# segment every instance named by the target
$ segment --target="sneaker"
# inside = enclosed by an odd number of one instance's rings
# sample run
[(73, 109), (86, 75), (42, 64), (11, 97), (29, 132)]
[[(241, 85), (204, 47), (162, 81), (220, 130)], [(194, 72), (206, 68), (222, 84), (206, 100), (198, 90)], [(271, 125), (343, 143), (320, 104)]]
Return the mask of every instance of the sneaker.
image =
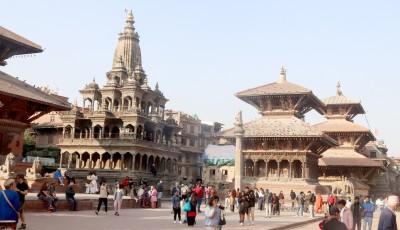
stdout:
[(174, 221), (174, 224), (176, 224), (176, 221)]
[(95, 211), (95, 214), (98, 215), (98, 211)]
[(243, 223), (240, 223), (241, 226), (243, 226)]
[(116, 216), (119, 216), (119, 213), (116, 213)]
[(182, 221), (179, 221), (179, 224), (182, 224)]
[(251, 222), (251, 225), (254, 225), (254, 222)]
[(22, 223), (20, 227), (17, 229), (26, 229), (26, 224), (24, 223)]

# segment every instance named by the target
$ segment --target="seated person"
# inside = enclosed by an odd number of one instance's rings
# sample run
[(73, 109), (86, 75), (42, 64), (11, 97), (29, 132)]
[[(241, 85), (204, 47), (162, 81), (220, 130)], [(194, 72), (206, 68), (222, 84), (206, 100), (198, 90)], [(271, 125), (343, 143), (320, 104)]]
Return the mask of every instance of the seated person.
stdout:
[(63, 179), (61, 172), (61, 171), (62, 170), (58, 169), (54, 172), (54, 176), (53, 177), (59, 180), (60, 185), (63, 186), (64, 186)]
[(72, 185), (68, 185), (68, 187), (65, 194), (66, 195), (66, 199), (70, 204), (70, 205), (69, 211), (77, 211), (77, 202), (75, 198), (74, 197), (75, 193), (73, 189), (73, 186)]
[[(38, 196), (39, 199), (44, 201), (48, 203), (48, 211), (55, 211), (55, 200), (52, 195), (51, 197), (49, 190), (48, 192), (48, 187), (49, 187), (47, 183), (44, 183), (39, 192), (37, 196)], [(52, 183), (54, 183), (53, 181)]]
[(64, 174), (64, 175), (67, 180), (67, 185), (75, 184), (75, 179), (72, 175), (72, 173), (70, 169), (67, 169)]

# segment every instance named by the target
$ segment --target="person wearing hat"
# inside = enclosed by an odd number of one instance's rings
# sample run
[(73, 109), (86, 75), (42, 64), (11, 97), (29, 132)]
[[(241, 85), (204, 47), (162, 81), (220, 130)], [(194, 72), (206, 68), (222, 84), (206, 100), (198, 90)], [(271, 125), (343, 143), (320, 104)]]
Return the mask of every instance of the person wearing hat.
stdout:
[(4, 182), (4, 186), (5, 190), (1, 191), (0, 194), (0, 220), (10, 220), (15, 221), (15, 223), (11, 223), (7, 226), (12, 228), (10, 229), (16, 229), (16, 227), (18, 220), (18, 210), (20, 209), (20, 205), (18, 193), (14, 190), (16, 190), (16, 184), (14, 179), (8, 179)]
[(327, 220), (323, 226), (322, 230), (347, 230), (347, 229), (346, 225), (338, 220), (340, 217), (340, 211), (337, 207), (333, 206), (329, 209), (330, 218), (331, 219)]
[(397, 196), (389, 196), (387, 199), (387, 203), (385, 208), (382, 211), (379, 220), (378, 226), (378, 230), (384, 230), (388, 229), (393, 230), (398, 230), (397, 225), (395, 211), (397, 210), (397, 206), (399, 202), (399, 197)]

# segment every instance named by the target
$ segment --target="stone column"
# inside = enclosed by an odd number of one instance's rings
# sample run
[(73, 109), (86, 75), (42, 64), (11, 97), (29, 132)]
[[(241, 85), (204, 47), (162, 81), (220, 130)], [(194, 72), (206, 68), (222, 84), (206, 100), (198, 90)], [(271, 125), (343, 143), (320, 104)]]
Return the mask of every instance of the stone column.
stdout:
[(114, 154), (110, 154), (110, 160), (109, 167), (110, 169), (114, 169), (113, 155)]
[(282, 162), (278, 161), (277, 162), (277, 177), (280, 178), (280, 163)]
[(302, 179), (306, 178), (305, 177), (305, 161), (303, 161), (302, 164)]
[(239, 188), (243, 190), (242, 185), (243, 165), (243, 161), (242, 144), (242, 139), (244, 135), (245, 130), (243, 128), (242, 116), (242, 112), (240, 111), (239, 111), (235, 119), (234, 126), (234, 133), (236, 140), (235, 161), (235, 189)]
[(83, 156), (82, 152), (79, 157), (79, 168), (82, 168), (82, 154)]
[(266, 164), (265, 175), (266, 178), (268, 178), (268, 169), (269, 171), (268, 166), (269, 161), (265, 160)]
[(258, 176), (256, 175), (257, 169), (257, 161), (253, 161), (253, 166), (254, 164), (253, 169), (253, 177), (254, 177)]
[(63, 154), (64, 153), (60, 152), (60, 168), (62, 168), (62, 162)]
[(292, 178), (292, 163), (294, 162), (289, 162), (289, 167), (288, 178)]
[(132, 161), (132, 165), (131, 170), (134, 171), (135, 169), (135, 160), (136, 154), (133, 154)]
[(100, 154), (99, 161), (99, 169), (102, 169), (104, 167), (103, 164), (103, 154)]
[(121, 171), (124, 167), (124, 154), (121, 154), (120, 167)]
[(88, 165), (90, 169), (93, 168), (92, 155), (93, 154), (89, 154), (89, 161)]
[(142, 155), (139, 159), (139, 171), (142, 171), (142, 157), (143, 157)]

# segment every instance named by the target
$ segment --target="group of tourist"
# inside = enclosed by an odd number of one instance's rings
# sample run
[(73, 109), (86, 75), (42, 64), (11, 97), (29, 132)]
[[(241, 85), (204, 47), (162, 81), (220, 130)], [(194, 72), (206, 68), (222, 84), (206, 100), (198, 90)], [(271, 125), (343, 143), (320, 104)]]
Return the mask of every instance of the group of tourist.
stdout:
[[(363, 230), (367, 229), (371, 230), (372, 226), (373, 215), (376, 209), (374, 204), (371, 200), (369, 196), (367, 196), (362, 200), (358, 197), (354, 197), (354, 202), (350, 201), (351, 205), (343, 199), (336, 202), (336, 197), (334, 200), (332, 194), (328, 196), (329, 212), (329, 216), (326, 212), (325, 218), (319, 225), (320, 229), (325, 230), (360, 230), (362, 226)], [(383, 203), (379, 202), (378, 208), (381, 213), (378, 225), (378, 230), (397, 230), (397, 226), (395, 212), (399, 203), (399, 196), (390, 196), (385, 200), (382, 199)]]

